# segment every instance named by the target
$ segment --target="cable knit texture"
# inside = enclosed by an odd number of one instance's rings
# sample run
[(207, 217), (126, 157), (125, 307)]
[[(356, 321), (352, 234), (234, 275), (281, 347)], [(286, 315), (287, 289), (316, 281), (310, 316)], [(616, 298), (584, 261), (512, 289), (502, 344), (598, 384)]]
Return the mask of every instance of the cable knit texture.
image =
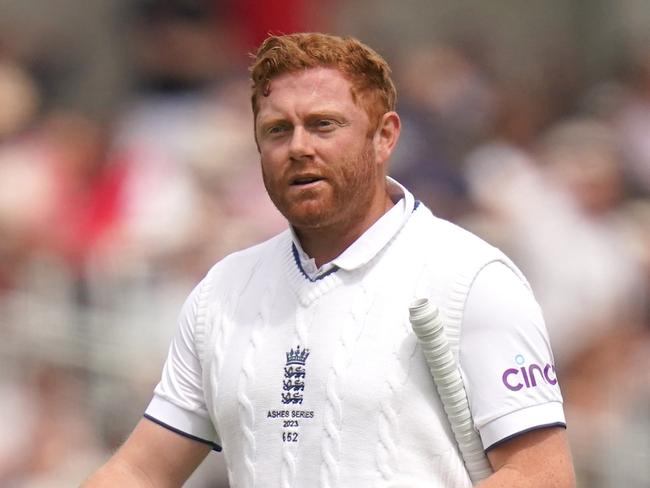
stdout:
[(463, 311), (469, 288), (480, 268), (497, 259), (516, 269), (502, 253), (457, 226), (436, 218), (421, 204), (391, 241), (371, 261), (353, 270), (340, 269), (311, 281), (298, 265), (288, 230), (262, 244), (229, 256), (210, 271), (196, 311), (203, 316), (197, 335), (203, 368), (206, 402), (222, 444), (232, 487), (374, 487), (389, 488), (423, 486), (463, 488), (471, 485), (416, 338), (408, 321), (408, 306), (414, 299), (426, 297), (440, 309), (453, 350), (457, 355)]

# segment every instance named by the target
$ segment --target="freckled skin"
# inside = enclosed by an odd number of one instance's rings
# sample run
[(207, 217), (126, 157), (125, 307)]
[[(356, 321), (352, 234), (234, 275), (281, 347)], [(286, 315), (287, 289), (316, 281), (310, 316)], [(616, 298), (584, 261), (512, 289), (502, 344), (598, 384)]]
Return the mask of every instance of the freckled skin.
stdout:
[[(385, 187), (385, 158), (377, 156), (377, 137), (370, 133), (370, 122), (364, 109), (353, 101), (350, 82), (334, 68), (314, 68), (296, 73), (283, 74), (271, 80), (269, 96), (260, 98), (256, 124), (256, 135), (259, 146), (264, 184), (273, 203), (294, 227), (305, 249), (309, 253), (310, 242), (318, 236), (336, 236), (340, 247), (349, 245), (392, 206)], [(297, 185), (294, 179), (307, 176), (319, 179), (311, 184)], [(344, 248), (331, 251), (333, 259)]]

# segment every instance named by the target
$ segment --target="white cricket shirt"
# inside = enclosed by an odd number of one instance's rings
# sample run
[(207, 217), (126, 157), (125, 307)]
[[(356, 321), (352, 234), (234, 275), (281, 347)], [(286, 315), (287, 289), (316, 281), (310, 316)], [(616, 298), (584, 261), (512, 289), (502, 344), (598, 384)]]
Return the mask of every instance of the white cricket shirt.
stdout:
[[(506, 265), (494, 261), (479, 272), (470, 288), (464, 311), (458, 356), (475, 424), (486, 450), (523, 432), (538, 428), (565, 424), (561, 395), (557, 381), (552, 354), (541, 311), (526, 283)], [(197, 288), (188, 299), (180, 315), (178, 333), (171, 346), (161, 380), (145, 413), (146, 417), (176, 432), (204, 442), (218, 444), (220, 440), (210, 419), (203, 391), (201, 365), (195, 348), (194, 323)], [(339, 269), (353, 269), (371, 260), (395, 235), (409, 218), (417, 204), (410, 192), (389, 178), (390, 191), (396, 204), (340, 256), (318, 269), (303, 251), (294, 234), (294, 253), (300, 262), (301, 270), (311, 281)]]

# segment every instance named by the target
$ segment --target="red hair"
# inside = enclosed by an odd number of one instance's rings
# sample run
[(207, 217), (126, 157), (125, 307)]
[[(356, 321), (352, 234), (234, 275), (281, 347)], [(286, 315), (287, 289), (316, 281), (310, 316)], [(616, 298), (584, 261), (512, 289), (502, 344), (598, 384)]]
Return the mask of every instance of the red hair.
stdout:
[(337, 36), (319, 33), (297, 33), (288, 35), (272, 36), (265, 39), (254, 56), (254, 60), (250, 68), (252, 83), (252, 94), (251, 98), (253, 113), (256, 117), (259, 107), (259, 96), (268, 96), (271, 80), (278, 75), (319, 67), (330, 67), (338, 70), (350, 81), (353, 100), (365, 109), (371, 123), (372, 130), (376, 129), (382, 116), (387, 112), (395, 110), (396, 100), (396, 90), (390, 75), (391, 71), (386, 61), (373, 50), (355, 38)]

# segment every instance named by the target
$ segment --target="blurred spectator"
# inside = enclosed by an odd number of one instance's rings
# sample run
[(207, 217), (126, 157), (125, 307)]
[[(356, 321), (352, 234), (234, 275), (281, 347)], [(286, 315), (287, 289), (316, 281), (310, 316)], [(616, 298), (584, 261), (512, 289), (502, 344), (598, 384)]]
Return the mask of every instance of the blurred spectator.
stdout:
[(86, 261), (103, 243), (120, 219), (119, 201), (121, 189), (125, 179), (125, 168), (120, 162), (108, 160), (106, 134), (100, 126), (79, 114), (56, 112), (45, 117), (28, 133), (0, 147), (0, 170), (3, 174), (2, 183), (7, 188), (0, 192), (6, 203), (2, 205), (4, 217), (0, 223), (7, 228), (9, 243), (5, 243), (6, 254), (3, 260), (9, 267), (18, 265), (22, 253), (50, 254), (58, 257), (67, 263), (77, 276), (81, 276)]
[(8, 413), (9, 417), (19, 422), (8, 431), (4, 429), (4, 441), (14, 442), (10, 452), (0, 451), (0, 485), (9, 487), (38, 488), (53, 488), (76, 485), (83, 476), (107, 455), (100, 442), (87, 405), (83, 372), (42, 362), (38, 358), (35, 362), (22, 364), (28, 370), (20, 383), (15, 383), (12, 395), (14, 407), (20, 405), (20, 410)]
[(33, 120), (40, 100), (38, 90), (34, 81), (30, 75), (18, 65), (7, 61), (0, 60), (0, 105), (3, 109), (0, 113), (0, 142), (16, 134), (26, 127)]
[(226, 1), (198, 0), (139, 0), (133, 4), (135, 20), (130, 30), (129, 37), (132, 41), (134, 49), (132, 62), (135, 70), (136, 90), (141, 93), (162, 94), (177, 94), (197, 92), (206, 89), (210, 89), (213, 83), (219, 82), (224, 75), (236, 72), (242, 61), (235, 51), (236, 37), (234, 33), (236, 26), (231, 25), (229, 9)]
[(91, 120), (76, 114), (59, 112), (50, 114), (40, 128), (39, 138), (48, 154), (55, 193), (49, 215), (49, 221), (41, 237), (46, 251), (60, 256), (81, 275), (88, 259), (104, 245), (120, 222), (121, 214), (120, 201), (128, 169), (122, 161), (112, 159), (108, 152), (109, 136), (105, 129)]
[(39, 94), (36, 85), (27, 72), (17, 65), (6, 61), (0, 61), (0, 105), (3, 109), (0, 113), (0, 237), (0, 295), (2, 290), (13, 286), (19, 269), (33, 244), (33, 234), (45, 223), (42, 219), (43, 198), (39, 196), (48, 193), (48, 183), (42, 166), (33, 164), (25, 160), (30, 149), (19, 143), (24, 131), (33, 122), (39, 102)]
[(321, 0), (298, 0), (268, 1), (261, 2), (253, 0), (217, 0), (218, 3), (227, 5), (231, 16), (231, 22), (235, 24), (243, 51), (235, 52), (240, 62), (246, 53), (253, 52), (266, 37), (270, 33), (284, 33), (327, 30), (336, 14), (340, 1), (336, 0), (325, 1)]
[[(252, 242), (258, 237), (269, 237), (285, 224), (266, 196), (257, 165), (257, 152), (249, 131), (252, 122), (247, 101), (247, 84), (242, 80), (232, 80), (207, 93), (177, 95), (162, 97), (143, 97), (117, 122), (115, 151), (128, 159), (130, 169), (124, 195), (123, 247), (117, 251), (125, 271), (131, 266), (146, 272), (162, 271), (164, 267), (178, 271), (194, 278), (203, 273), (213, 262), (245, 241)], [(250, 225), (254, 218), (257, 225)]]
[[(541, 286), (557, 298), (547, 300), (552, 304), (568, 300), (560, 295), (570, 293), (574, 302), (591, 304), (588, 311), (583, 311), (581, 316), (568, 316), (563, 320), (558, 319), (558, 329), (564, 331), (581, 323), (589, 329), (589, 334), (596, 335), (600, 327), (610, 327), (640, 320), (643, 281), (636, 260), (629, 253), (623, 233), (623, 224), (620, 209), (624, 193), (623, 166), (620, 149), (614, 133), (610, 128), (596, 121), (580, 120), (561, 124), (548, 133), (542, 141), (540, 156), (544, 170), (552, 186), (567, 195), (575, 205), (577, 219), (563, 234), (554, 236), (555, 255), (540, 267), (537, 276), (550, 275), (549, 266), (563, 266), (564, 282), (578, 280), (571, 289), (561, 290), (561, 282)], [(545, 311), (553, 325), (556, 309), (551, 305)], [(570, 261), (560, 264), (562, 255), (571, 257)], [(564, 310), (577, 307), (565, 302)], [(575, 246), (574, 252), (567, 253), (569, 246)], [(562, 332), (558, 332), (558, 340), (563, 341)]]
[[(505, 146), (487, 146), (477, 151), (469, 159), (468, 170), (474, 198), (484, 210), (484, 227), (490, 239), (512, 252), (529, 277), (545, 314), (557, 360), (561, 363), (569, 361), (573, 354), (601, 330), (634, 317), (638, 321), (640, 278), (635, 261), (627, 253), (616, 210), (622, 196), (620, 161), (612, 132), (597, 122), (569, 122), (556, 127), (546, 135), (537, 155)], [(575, 303), (590, 303), (590, 307), (576, 307)]]
[(414, 191), (416, 195), (443, 217), (455, 219), (466, 209), (466, 190), (459, 163), (469, 147), (483, 137), (489, 126), (495, 109), (492, 88), (483, 73), (461, 51), (443, 44), (431, 45), (426, 44), (417, 48), (409, 47), (408, 53), (398, 57), (396, 78), (399, 85), (399, 111), (404, 128), (402, 139), (391, 165), (390, 174)]
[(616, 118), (616, 122), (620, 135), (621, 143), (625, 152), (627, 167), (631, 179), (640, 191), (646, 195), (650, 195), (650, 137), (647, 136), (650, 132), (650, 48), (645, 44), (642, 49), (632, 53), (632, 61), (626, 86), (627, 90)]
[(624, 191), (620, 151), (613, 129), (593, 119), (560, 122), (542, 137), (535, 152), (528, 152), (508, 146), (495, 144), (478, 149), (468, 160), (468, 172), (472, 194), (482, 212), (469, 222), (492, 241), (509, 250), (527, 274), (546, 319), (563, 388), (571, 439), (578, 469), (585, 486), (597, 486), (598, 470), (594, 475), (594, 460), (601, 454), (598, 439), (624, 428), (627, 412), (648, 393), (648, 382), (634, 377), (636, 372), (649, 366), (638, 362), (648, 346), (648, 330), (644, 326), (647, 282), (640, 271), (638, 256), (630, 252), (627, 220), (621, 208)]

